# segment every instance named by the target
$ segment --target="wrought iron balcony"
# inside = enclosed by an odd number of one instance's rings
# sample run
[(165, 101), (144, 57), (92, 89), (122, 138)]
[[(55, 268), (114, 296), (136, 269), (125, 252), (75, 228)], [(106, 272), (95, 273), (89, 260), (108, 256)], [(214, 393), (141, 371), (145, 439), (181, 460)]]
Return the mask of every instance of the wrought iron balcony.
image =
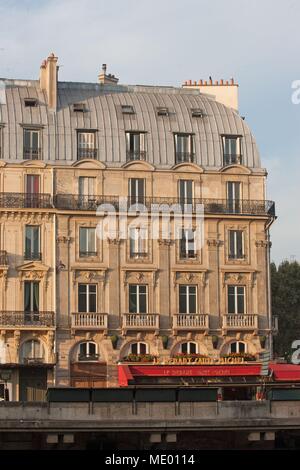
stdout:
[(127, 313), (122, 315), (122, 329), (126, 331), (127, 330), (151, 330), (151, 331), (159, 329), (159, 314), (147, 313)]
[(91, 355), (86, 354), (82, 354), (78, 356), (78, 361), (81, 362), (85, 362), (98, 361), (100, 356), (98, 355), (100, 354), (89, 354)]
[(42, 193), (38, 194), (18, 193), (7, 192), (5, 193), (0, 193), (0, 208), (50, 208), (54, 206), (52, 206), (51, 195)]
[(45, 358), (41, 357), (23, 357), (21, 361), (23, 364), (32, 365), (39, 364), (43, 364), (45, 362)]
[(77, 153), (77, 158), (78, 160), (87, 159), (97, 159), (98, 151), (96, 148), (78, 148)]
[(42, 149), (40, 148), (28, 147), (24, 147), (23, 152), (23, 158), (27, 160), (41, 160), (42, 154)]
[(34, 251), (25, 251), (24, 256), (24, 260), (36, 260), (41, 261), (42, 257), (42, 254), (40, 252)]
[(0, 250), (0, 266), (8, 266), (8, 259), (7, 252), (4, 250)]
[(223, 163), (225, 164), (223, 165), (241, 164), (242, 164), (242, 155), (240, 154), (224, 154)]
[(177, 314), (173, 316), (173, 329), (176, 333), (177, 330), (198, 330), (205, 331), (209, 330), (209, 314), (196, 314), (180, 313), (182, 314)]
[(258, 315), (256, 314), (228, 314), (223, 316), (223, 326), (222, 324), (223, 329), (230, 330), (257, 330), (258, 328)]
[(3, 327), (12, 329), (23, 328), (27, 329), (40, 328), (50, 328), (55, 326), (55, 317), (54, 312), (48, 311), (31, 312), (19, 311), (0, 311), (0, 327)]
[(190, 212), (199, 212), (203, 208), (205, 214), (210, 214), (252, 216), (258, 216), (275, 217), (275, 202), (267, 200), (238, 200), (199, 198), (194, 198), (184, 202), (179, 198), (161, 197), (142, 197), (137, 198), (133, 197), (105, 196), (85, 196), (70, 194), (57, 194), (54, 198), (54, 206), (59, 209), (74, 210), (96, 211), (100, 205), (108, 205), (105, 210), (109, 211), (109, 205), (116, 211), (139, 210), (140, 208), (134, 206), (137, 204), (143, 204), (148, 211), (156, 212), (168, 209), (168, 205), (173, 211)]
[(191, 152), (177, 152), (176, 150), (175, 155), (176, 164), (177, 163), (181, 163), (186, 162), (193, 163), (194, 161), (195, 153)]
[(79, 254), (80, 257), (92, 257), (97, 256), (97, 252), (95, 251), (80, 251)]
[(146, 151), (142, 150), (135, 151), (131, 150), (127, 150), (126, 153), (127, 162), (128, 161), (145, 160), (146, 160)]
[(71, 320), (71, 328), (79, 330), (107, 330), (108, 324), (108, 313), (85, 312), (76, 312), (72, 313)]

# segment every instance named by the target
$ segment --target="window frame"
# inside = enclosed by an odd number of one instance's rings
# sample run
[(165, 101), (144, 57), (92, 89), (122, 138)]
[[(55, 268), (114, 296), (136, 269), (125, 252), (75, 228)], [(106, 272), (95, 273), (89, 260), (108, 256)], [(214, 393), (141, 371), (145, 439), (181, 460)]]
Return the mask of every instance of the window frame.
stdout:
[[(90, 159), (97, 159), (96, 131), (95, 130), (81, 129), (77, 131), (77, 160)], [(87, 136), (91, 137), (92, 136), (91, 142), (85, 141), (87, 142), (81, 142), (81, 137), (84, 137), (82, 136)]]
[[(195, 134), (193, 133), (175, 132), (173, 135), (174, 143), (175, 164), (186, 163), (193, 163), (195, 158)], [(179, 152), (178, 138), (184, 138), (188, 139), (188, 144), (187, 146), (188, 150), (183, 150), (185, 151), (180, 150)], [(186, 148), (186, 145), (181, 146)]]
[[(180, 344), (180, 353), (183, 354), (199, 354), (199, 346), (197, 342), (193, 341), (185, 341), (181, 343)], [(187, 345), (187, 350), (186, 352), (182, 351), (182, 349), (183, 345)], [(190, 349), (191, 349), (191, 345), (195, 346), (195, 352), (191, 352)]]
[[(35, 225), (27, 224), (25, 225), (24, 236), (24, 259), (27, 260), (41, 260), (41, 226), (39, 225)], [(33, 235), (34, 230), (37, 230), (38, 234), (37, 241), (37, 250), (33, 249), (34, 243), (34, 233)], [(30, 248), (29, 253), (26, 246), (27, 244), (27, 240), (30, 240)], [(27, 237), (27, 230), (31, 229), (31, 237)]]
[[(136, 355), (143, 354), (149, 354), (149, 347), (148, 343), (142, 341), (138, 341), (130, 344), (129, 349), (129, 354), (138, 354)], [(132, 349), (133, 346), (137, 345), (137, 352), (133, 352)], [(144, 346), (145, 346), (145, 352), (141, 352), (140, 349), (141, 349), (141, 345)]]
[[(247, 313), (246, 291), (246, 286), (244, 285), (228, 284), (227, 287), (227, 314), (230, 315), (246, 315)], [(233, 293), (234, 303), (234, 312), (230, 312), (230, 307), (229, 309), (230, 303), (230, 295), (232, 298), (232, 294), (228, 293), (230, 289), (234, 289), (234, 295)], [(239, 312), (239, 297), (240, 295), (243, 299), (243, 312)], [(243, 295), (239, 294), (238, 293), (238, 289), (243, 289)]]
[[(235, 164), (242, 164), (242, 156), (243, 158), (242, 151), (242, 135), (238, 135), (224, 134), (220, 137), (222, 137), (223, 160), (223, 165), (225, 166)], [(236, 153), (234, 154), (230, 152), (226, 154), (226, 140), (235, 141), (236, 145)]]
[[(79, 256), (80, 258), (84, 258), (93, 256), (97, 256), (97, 242), (96, 231), (96, 227), (79, 226), (79, 231), (78, 237), (79, 241)], [(82, 239), (81, 234), (84, 231), (89, 232), (87, 231), (89, 231), (93, 230), (94, 232), (94, 238), (93, 242), (94, 246), (94, 250), (88, 248), (90, 238), (89, 235), (86, 235), (86, 245), (87, 245), (85, 250), (82, 249), (81, 242)]]
[[(97, 313), (98, 309), (98, 285), (95, 283), (80, 283), (82, 282), (78, 283), (78, 293), (77, 297), (78, 307), (78, 313)], [(80, 304), (80, 295), (83, 295), (83, 293), (80, 293), (80, 287), (83, 287), (81, 286), (85, 286), (86, 290), (84, 294), (86, 298), (85, 302), (86, 304), (86, 310), (81, 311), (79, 308)], [(90, 296), (95, 295), (95, 311), (91, 310), (90, 309), (90, 305), (91, 301)], [(90, 287), (95, 287), (95, 292), (90, 292)]]
[[(197, 315), (198, 311), (198, 286), (194, 284), (179, 284), (178, 291), (178, 306), (179, 314), (193, 315)], [(181, 307), (180, 309), (181, 301), (181, 292), (180, 292), (182, 288), (185, 288), (186, 304), (186, 312), (181, 312)], [(191, 312), (190, 303), (191, 303), (190, 296), (190, 295), (195, 296), (195, 312)], [(190, 291), (191, 287), (195, 289), (195, 294), (191, 294)]]
[[(23, 127), (23, 159), (26, 160), (41, 160), (42, 158), (42, 130), (41, 128), (29, 127)], [(37, 139), (38, 143), (37, 147), (33, 147), (33, 134), (36, 133), (38, 137)], [(29, 147), (25, 146), (26, 138), (26, 134), (29, 133), (29, 140), (30, 144)]]
[[(237, 229), (229, 229), (228, 232), (228, 259), (230, 260), (234, 260), (245, 259), (245, 230)], [(241, 253), (239, 256), (238, 243), (238, 238), (237, 233), (241, 233)], [(232, 241), (231, 239), (232, 233), (233, 235), (233, 245), (234, 249), (232, 254), (231, 250)]]
[[(148, 284), (129, 284), (128, 287), (128, 310), (130, 314), (148, 314), (149, 310), (149, 288)], [(136, 292), (134, 295), (136, 296), (135, 303), (136, 307), (136, 311), (130, 311), (132, 310), (131, 306), (132, 304), (130, 299), (132, 294), (130, 290), (135, 287), (136, 288)], [(145, 312), (141, 312), (140, 310), (141, 310), (140, 306), (141, 302), (140, 296), (141, 296), (144, 295), (145, 297)], [(140, 291), (142, 287), (145, 288), (145, 292), (140, 292)]]

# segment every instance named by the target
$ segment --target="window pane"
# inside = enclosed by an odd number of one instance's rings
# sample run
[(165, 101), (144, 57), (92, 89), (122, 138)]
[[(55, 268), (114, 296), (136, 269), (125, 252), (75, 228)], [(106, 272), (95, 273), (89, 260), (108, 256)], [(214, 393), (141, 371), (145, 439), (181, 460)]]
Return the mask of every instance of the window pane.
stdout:
[(92, 342), (89, 342), (88, 345), (88, 353), (91, 357), (92, 356), (96, 354), (96, 344)]
[(140, 354), (146, 354), (146, 344), (144, 343), (139, 343)]
[(87, 251), (87, 232), (86, 228), (80, 228), (79, 234), (79, 238), (80, 252), (84, 252)]
[(192, 354), (196, 354), (197, 350), (196, 352), (196, 344), (194, 343), (189, 343), (189, 353)]
[[(145, 290), (145, 293), (143, 288), (142, 291), (140, 289), (139, 300), (139, 313), (147, 313), (147, 295)], [(144, 286), (139, 286), (142, 287)]]
[(188, 351), (188, 343), (182, 343), (181, 346), (181, 352), (183, 353), (187, 353)]
[(137, 343), (133, 343), (131, 346), (131, 353), (133, 354), (137, 354), (138, 352), (138, 345)]
[(245, 351), (245, 344), (241, 342), (238, 343), (239, 349), (239, 351), (240, 353), (244, 353)]
[(187, 313), (187, 290), (186, 286), (180, 286), (179, 289), (179, 313)]
[(79, 347), (79, 354), (82, 356), (86, 356), (87, 354), (87, 343), (81, 343)]
[(228, 312), (229, 314), (236, 313), (235, 310), (235, 291), (234, 286), (228, 286)]
[(196, 287), (194, 286), (189, 286), (189, 313), (194, 314), (196, 313)]
[(242, 287), (238, 287), (237, 290), (237, 299), (238, 313), (243, 314), (245, 313), (244, 290), (244, 288)]
[(129, 288), (129, 313), (137, 313), (137, 286), (135, 285), (130, 285)]
[(79, 284), (78, 289), (78, 308), (79, 312), (87, 312), (87, 285), (83, 284)]
[(39, 145), (39, 132), (37, 131), (33, 131), (32, 134), (32, 148), (36, 150), (38, 149)]
[(230, 352), (232, 353), (236, 353), (237, 351), (237, 343), (235, 342), (233, 343), (231, 343), (230, 348)]

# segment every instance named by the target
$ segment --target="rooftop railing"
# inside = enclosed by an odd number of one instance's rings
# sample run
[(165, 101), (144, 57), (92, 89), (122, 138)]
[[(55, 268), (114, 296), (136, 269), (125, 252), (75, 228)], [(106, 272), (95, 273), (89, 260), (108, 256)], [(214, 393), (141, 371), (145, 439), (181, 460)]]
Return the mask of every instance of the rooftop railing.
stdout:
[(42, 149), (41, 148), (29, 147), (25, 147), (23, 151), (23, 158), (27, 160), (41, 160), (42, 153)]
[(77, 158), (78, 160), (87, 159), (97, 159), (98, 151), (96, 148), (78, 148), (77, 154)]

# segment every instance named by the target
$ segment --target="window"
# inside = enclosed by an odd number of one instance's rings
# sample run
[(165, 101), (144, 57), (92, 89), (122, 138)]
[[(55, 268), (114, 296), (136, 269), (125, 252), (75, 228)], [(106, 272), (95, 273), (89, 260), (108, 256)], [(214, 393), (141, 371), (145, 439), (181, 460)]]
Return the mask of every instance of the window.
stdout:
[(3, 157), (3, 129), (0, 124), (0, 159), (4, 158)]
[(148, 234), (147, 228), (141, 227), (133, 227), (135, 228), (130, 228), (130, 257), (135, 258), (142, 258), (147, 256)]
[(178, 187), (179, 196), (179, 200), (180, 204), (192, 204), (193, 202), (193, 181), (191, 180), (179, 180)]
[(182, 314), (196, 314), (197, 312), (197, 286), (185, 285), (180, 285), (179, 288), (179, 313)]
[(228, 314), (245, 314), (245, 286), (241, 286), (232, 285), (228, 286)]
[(85, 104), (86, 103), (74, 103), (73, 106), (73, 111), (76, 112), (80, 112), (84, 113), (86, 111)]
[(85, 159), (96, 159), (97, 157), (97, 150), (95, 147), (95, 132), (78, 132), (77, 135), (77, 158), (78, 160)]
[(147, 313), (148, 307), (148, 298), (147, 285), (129, 285), (129, 313)]
[(27, 260), (41, 260), (40, 245), (40, 226), (25, 225), (25, 250), (24, 259)]
[(95, 182), (96, 178), (94, 177), (79, 177), (79, 195), (82, 196), (93, 197), (95, 194)]
[(195, 235), (195, 231), (191, 229), (184, 229), (181, 231), (180, 248), (180, 258), (186, 259), (187, 258), (195, 258), (196, 256)]
[(26, 98), (25, 97), (24, 102), (25, 107), (36, 107), (38, 103), (38, 100), (35, 98)]
[(192, 117), (195, 117), (200, 118), (204, 117), (204, 111), (202, 109), (198, 108), (192, 108), (191, 111)]
[(229, 259), (242, 259), (245, 257), (244, 252), (244, 232), (241, 230), (229, 230)]
[(148, 344), (141, 342), (136, 342), (138, 343), (133, 343), (130, 345), (130, 349), (129, 353), (132, 354), (148, 354)]
[(25, 207), (40, 207), (42, 200), (39, 195), (40, 193), (40, 176), (38, 175), (26, 175), (25, 180), (25, 190), (26, 194), (25, 199)]
[(175, 143), (175, 157), (176, 163), (187, 162), (193, 162), (194, 160), (194, 138), (193, 134), (176, 134), (174, 135)]
[(197, 343), (191, 342), (184, 342), (186, 343), (181, 343), (180, 347), (180, 351), (181, 353), (190, 354), (197, 354), (198, 352), (198, 347)]
[(79, 253), (80, 257), (89, 256), (94, 256), (97, 254), (96, 249), (96, 230), (95, 228), (85, 227), (80, 227), (79, 230)]
[(40, 137), (40, 130), (36, 129), (24, 129), (24, 141), (23, 158), (26, 159), (33, 160), (37, 160), (41, 159)]
[(169, 111), (167, 107), (158, 107), (156, 108), (157, 112), (157, 115), (160, 116), (169, 116)]
[(79, 284), (78, 287), (78, 311), (81, 312), (91, 313), (97, 311), (97, 288), (96, 284)]
[(20, 358), (22, 363), (38, 362), (42, 362), (44, 361), (45, 353), (44, 348), (42, 344), (39, 340), (33, 339), (24, 342), (21, 347), (20, 354)]
[(239, 213), (241, 209), (241, 183), (239, 182), (227, 182), (227, 199), (228, 211), (231, 213)]
[(132, 105), (122, 105), (121, 107), (123, 115), (124, 114), (135, 114), (134, 109)]
[(99, 355), (97, 352), (97, 344), (91, 341), (87, 341), (87, 342), (80, 343), (79, 348), (78, 357), (78, 361), (94, 361), (99, 359)]
[(240, 164), (242, 163), (241, 146), (241, 137), (235, 136), (223, 136), (223, 145), (224, 165), (236, 164)]
[(230, 344), (230, 353), (245, 353), (246, 351), (246, 344), (242, 342), (234, 342)]
[(145, 133), (135, 132), (126, 132), (126, 152), (127, 160), (131, 161), (136, 160), (145, 160), (146, 156), (145, 141)]
[(25, 315), (26, 317), (26, 312), (30, 313), (31, 312), (38, 312), (39, 310), (39, 282), (33, 281), (25, 281), (24, 284), (24, 307)]
[(140, 178), (132, 178), (130, 179), (129, 180), (129, 186), (130, 204), (135, 204), (139, 203), (140, 204), (144, 204), (145, 200), (145, 180)]

